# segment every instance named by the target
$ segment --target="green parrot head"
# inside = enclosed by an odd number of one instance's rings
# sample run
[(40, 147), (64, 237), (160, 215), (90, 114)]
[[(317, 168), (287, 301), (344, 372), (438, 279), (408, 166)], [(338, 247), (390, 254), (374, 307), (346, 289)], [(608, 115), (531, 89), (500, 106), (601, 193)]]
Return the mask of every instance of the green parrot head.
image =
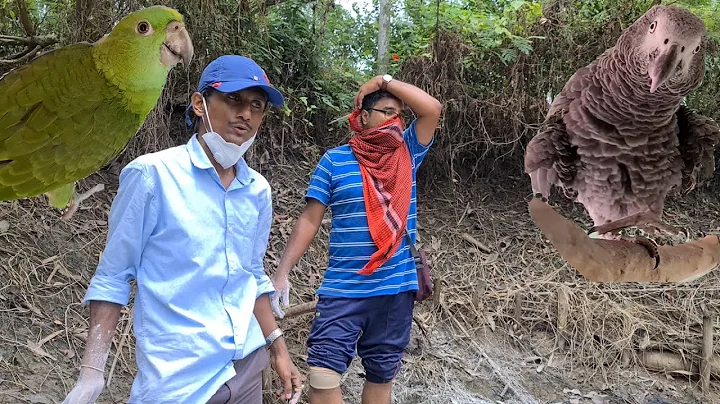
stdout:
[(192, 42), (184, 24), (183, 16), (174, 9), (162, 6), (152, 6), (134, 12), (124, 17), (113, 27), (112, 31), (94, 44), (93, 54), (96, 65), (108, 81), (131, 95), (153, 94), (162, 92), (169, 70), (181, 62), (186, 67), (192, 59), (194, 51)]

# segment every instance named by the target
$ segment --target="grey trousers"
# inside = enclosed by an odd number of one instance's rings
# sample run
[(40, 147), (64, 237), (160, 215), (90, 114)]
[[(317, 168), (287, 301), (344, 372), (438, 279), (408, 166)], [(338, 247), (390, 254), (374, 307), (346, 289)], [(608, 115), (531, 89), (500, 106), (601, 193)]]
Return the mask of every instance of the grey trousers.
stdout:
[(262, 372), (270, 364), (270, 358), (266, 349), (261, 347), (245, 358), (234, 362), (234, 367), (237, 374), (221, 386), (215, 394), (210, 399), (207, 404), (262, 404)]

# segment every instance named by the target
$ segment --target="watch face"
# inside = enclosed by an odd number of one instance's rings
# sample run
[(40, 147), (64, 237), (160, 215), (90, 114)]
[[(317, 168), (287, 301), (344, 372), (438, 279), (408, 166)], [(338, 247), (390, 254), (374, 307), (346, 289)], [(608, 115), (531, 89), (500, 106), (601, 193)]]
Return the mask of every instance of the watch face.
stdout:
[(390, 74), (386, 74), (383, 76), (383, 80), (387, 82), (391, 81), (392, 80), (392, 76), (388, 75)]

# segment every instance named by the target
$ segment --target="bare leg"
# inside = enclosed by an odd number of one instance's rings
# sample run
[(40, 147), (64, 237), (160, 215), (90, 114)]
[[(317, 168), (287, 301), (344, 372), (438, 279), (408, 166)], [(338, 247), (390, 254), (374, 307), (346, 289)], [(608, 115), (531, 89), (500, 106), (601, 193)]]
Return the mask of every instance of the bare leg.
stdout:
[(82, 194), (75, 196), (70, 202), (67, 209), (60, 219), (64, 221), (69, 221), (77, 210), (82, 202), (94, 194), (103, 190), (104, 188), (104, 184), (98, 184), (86, 192)]
[(392, 382), (380, 384), (368, 382), (367, 379), (364, 384), (362, 395), (362, 404), (390, 404), (391, 400)]
[(343, 400), (341, 388), (339, 387), (332, 389), (315, 389), (311, 387), (309, 389), (309, 404), (343, 404)]

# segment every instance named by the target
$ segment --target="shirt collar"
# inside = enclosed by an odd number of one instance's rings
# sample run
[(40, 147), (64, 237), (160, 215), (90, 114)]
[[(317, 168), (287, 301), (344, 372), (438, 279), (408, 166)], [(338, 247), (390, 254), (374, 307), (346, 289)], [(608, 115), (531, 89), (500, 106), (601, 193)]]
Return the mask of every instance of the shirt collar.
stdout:
[[(212, 169), (215, 171), (211, 161), (199, 142), (197, 137), (197, 133), (195, 133), (188, 142), (187, 149), (193, 165), (202, 170)], [(251, 181), (252, 177), (248, 166), (243, 156), (235, 165), (236, 171), (236, 179), (243, 185), (245, 185)]]

